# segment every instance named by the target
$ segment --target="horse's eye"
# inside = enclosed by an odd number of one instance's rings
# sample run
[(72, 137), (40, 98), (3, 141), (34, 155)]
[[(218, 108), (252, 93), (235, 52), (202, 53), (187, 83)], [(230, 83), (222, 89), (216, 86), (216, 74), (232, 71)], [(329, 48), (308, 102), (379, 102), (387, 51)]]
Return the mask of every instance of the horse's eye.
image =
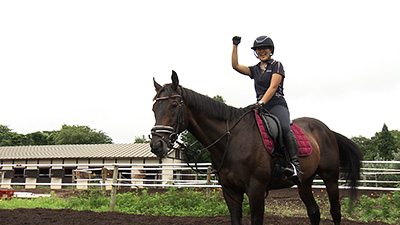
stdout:
[(174, 107), (175, 109), (178, 105), (178, 103), (174, 102), (172, 104), (173, 109)]

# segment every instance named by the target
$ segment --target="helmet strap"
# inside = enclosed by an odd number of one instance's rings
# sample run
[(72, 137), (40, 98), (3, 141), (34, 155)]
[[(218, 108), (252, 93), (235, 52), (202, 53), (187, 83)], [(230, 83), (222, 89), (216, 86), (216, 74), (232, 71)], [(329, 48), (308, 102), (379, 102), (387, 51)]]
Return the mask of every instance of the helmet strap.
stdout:
[(258, 56), (255, 50), (253, 50), (253, 54), (254, 54), (257, 59), (258, 57)]

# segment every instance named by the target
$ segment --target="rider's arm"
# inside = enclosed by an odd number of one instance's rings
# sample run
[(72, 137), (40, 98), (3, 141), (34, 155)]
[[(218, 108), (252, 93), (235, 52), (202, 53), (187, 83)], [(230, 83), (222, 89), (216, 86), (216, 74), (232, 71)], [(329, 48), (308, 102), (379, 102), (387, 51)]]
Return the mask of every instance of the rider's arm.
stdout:
[(241, 66), (238, 62), (238, 58), (237, 45), (233, 45), (232, 56), (232, 65), (233, 69), (234, 69), (240, 73), (246, 75), (251, 76), (251, 73), (249, 67), (242, 65)]
[(269, 87), (265, 93), (261, 100), (265, 104), (272, 98), (280, 84), (283, 78), (284, 77), (280, 74), (276, 73), (275, 72), (272, 76), (271, 82)]

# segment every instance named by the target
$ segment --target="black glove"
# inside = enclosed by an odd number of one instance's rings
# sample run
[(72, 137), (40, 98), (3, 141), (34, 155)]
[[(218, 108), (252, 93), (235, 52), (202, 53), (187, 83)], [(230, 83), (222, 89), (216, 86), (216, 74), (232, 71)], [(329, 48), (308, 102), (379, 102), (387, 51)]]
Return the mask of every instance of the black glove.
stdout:
[(238, 45), (241, 41), (241, 37), (237, 36), (235, 36), (232, 38), (233, 44), (234, 45)]
[(247, 106), (251, 109), (254, 109), (258, 111), (256, 112), (261, 112), (263, 110), (263, 106), (262, 106), (257, 103), (255, 104), (251, 104), (253, 105)]

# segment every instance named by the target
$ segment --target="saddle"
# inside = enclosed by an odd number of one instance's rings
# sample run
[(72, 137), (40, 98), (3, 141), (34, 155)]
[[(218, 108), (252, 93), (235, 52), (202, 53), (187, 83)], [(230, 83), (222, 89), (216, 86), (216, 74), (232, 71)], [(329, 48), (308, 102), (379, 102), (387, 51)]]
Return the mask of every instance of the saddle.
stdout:
[[(285, 152), (284, 154), (283, 150), (284, 146), (283, 140), (283, 136), (279, 120), (277, 117), (262, 109), (260, 112), (254, 109), (256, 119), (260, 134), (261, 134), (264, 145), (269, 154), (270, 154), (274, 157), (284, 157)], [(291, 128), (295, 135), (298, 144), (299, 150), (299, 156), (307, 156), (311, 154), (312, 150), (311, 145), (308, 139), (302, 130), (296, 124), (292, 123)]]
[[(282, 131), (280, 123), (278, 118), (270, 113), (263, 109), (259, 110), (261, 111), (255, 111), (256, 115), (257, 113), (260, 119), (261, 119), (263, 128), (264, 128), (269, 140), (273, 142), (268, 144), (271, 145), (271, 143), (273, 147), (271, 151), (271, 154), (275, 156), (282, 156), (284, 153), (281, 151), (284, 147)], [(265, 139), (265, 135), (261, 135), (263, 136), (263, 140)]]
[[(268, 191), (276, 188), (276, 185), (282, 177), (284, 169), (287, 165), (287, 161), (284, 150), (283, 136), (280, 123), (278, 118), (265, 110), (261, 109), (260, 111), (254, 110), (257, 124), (261, 135), (264, 146), (268, 153), (272, 156), (277, 158), (273, 168), (270, 180), (265, 190)], [(311, 154), (312, 150), (311, 145), (303, 131), (296, 124), (292, 123), (291, 128), (296, 138), (298, 144), (300, 156), (307, 156)]]

